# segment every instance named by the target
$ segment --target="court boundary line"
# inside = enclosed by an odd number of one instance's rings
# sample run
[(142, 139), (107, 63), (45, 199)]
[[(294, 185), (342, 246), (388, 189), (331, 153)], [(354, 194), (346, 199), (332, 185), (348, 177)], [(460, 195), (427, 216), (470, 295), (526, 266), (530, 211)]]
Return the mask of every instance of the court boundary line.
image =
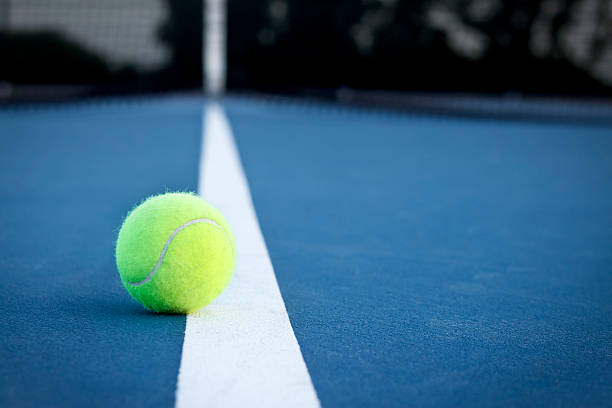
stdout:
[(236, 239), (237, 261), (234, 276), (225, 292), (209, 306), (187, 317), (185, 335), (178, 378), (175, 406), (181, 408), (222, 406), (227, 407), (321, 407), (286, 310), (257, 218), (230, 126), (222, 107), (215, 103), (205, 106), (200, 167), (199, 194), (222, 211), (228, 220)]

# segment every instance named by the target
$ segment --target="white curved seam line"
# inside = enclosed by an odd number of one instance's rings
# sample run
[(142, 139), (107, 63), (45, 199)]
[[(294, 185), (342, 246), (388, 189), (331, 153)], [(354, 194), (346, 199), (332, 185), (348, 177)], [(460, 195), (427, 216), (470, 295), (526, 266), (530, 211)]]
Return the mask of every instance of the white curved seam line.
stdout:
[(231, 241), (226, 231), (219, 224), (212, 220), (207, 218), (201, 218), (188, 221), (174, 230), (166, 242), (160, 256), (158, 261), (153, 270), (148, 274), (146, 278), (140, 281), (136, 282), (127, 282), (133, 286), (140, 286), (145, 284), (149, 282), (157, 271), (161, 266), (164, 257), (168, 249), (170, 244), (177, 234), (184, 229), (193, 224), (205, 222), (211, 224), (215, 226), (223, 231), (231, 247)]

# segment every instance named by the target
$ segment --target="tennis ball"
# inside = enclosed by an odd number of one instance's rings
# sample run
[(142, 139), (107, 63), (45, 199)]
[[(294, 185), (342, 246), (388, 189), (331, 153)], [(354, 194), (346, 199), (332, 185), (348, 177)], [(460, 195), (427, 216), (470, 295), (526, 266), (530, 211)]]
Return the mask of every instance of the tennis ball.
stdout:
[(149, 309), (161, 313), (187, 313), (195, 311), (211, 303), (228, 285), (233, 274), (236, 254), (234, 240), (229, 224), (218, 210), (194, 194), (188, 193), (167, 193), (149, 198), (128, 214), (119, 232), (116, 244), (116, 263), (123, 284), (132, 297)]

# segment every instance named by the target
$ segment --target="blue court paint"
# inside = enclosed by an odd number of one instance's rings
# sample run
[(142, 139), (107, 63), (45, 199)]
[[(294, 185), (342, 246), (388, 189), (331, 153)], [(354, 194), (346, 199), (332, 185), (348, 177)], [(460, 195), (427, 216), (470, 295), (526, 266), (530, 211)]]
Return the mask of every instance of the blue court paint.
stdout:
[(227, 109), (248, 178), (255, 205), (290, 318), (323, 406), (450, 406), (477, 407), (510, 406), (604, 406), (612, 401), (612, 127), (579, 125), (493, 121), (390, 115), (311, 106), (287, 105), (235, 99), (228, 102)]
[(146, 196), (167, 190), (188, 189), (197, 191), (202, 102), (195, 99), (169, 99), (73, 104), (0, 110), (0, 297), (2, 304), (0, 311), (0, 406), (22, 407), (171, 407), (173, 403), (185, 323), (185, 316), (160, 316), (147, 312), (129, 296), (122, 286), (114, 262), (114, 241), (124, 214)]

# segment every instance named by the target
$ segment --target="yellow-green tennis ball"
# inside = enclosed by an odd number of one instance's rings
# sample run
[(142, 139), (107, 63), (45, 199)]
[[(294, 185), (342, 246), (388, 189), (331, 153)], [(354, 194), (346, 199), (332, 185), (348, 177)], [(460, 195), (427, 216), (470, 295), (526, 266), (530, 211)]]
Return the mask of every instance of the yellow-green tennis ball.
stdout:
[(116, 245), (116, 263), (124, 286), (135, 299), (151, 310), (162, 313), (187, 313), (195, 311), (211, 303), (228, 285), (232, 277), (235, 264), (235, 243), (229, 224), (218, 210), (194, 194), (188, 193), (169, 193), (149, 198), (129, 213), (120, 230)]

